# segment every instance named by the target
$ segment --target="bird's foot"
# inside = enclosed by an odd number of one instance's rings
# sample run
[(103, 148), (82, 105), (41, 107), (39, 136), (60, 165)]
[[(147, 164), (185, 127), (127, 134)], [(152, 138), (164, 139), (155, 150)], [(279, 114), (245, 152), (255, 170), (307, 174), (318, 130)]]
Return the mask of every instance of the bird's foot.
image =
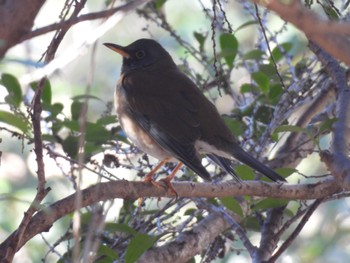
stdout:
[(178, 198), (178, 195), (176, 191), (173, 187), (171, 183), (171, 181), (173, 178), (166, 177), (166, 178), (159, 180), (161, 181), (165, 184), (166, 188), (173, 194), (175, 195), (175, 200), (179, 199)]

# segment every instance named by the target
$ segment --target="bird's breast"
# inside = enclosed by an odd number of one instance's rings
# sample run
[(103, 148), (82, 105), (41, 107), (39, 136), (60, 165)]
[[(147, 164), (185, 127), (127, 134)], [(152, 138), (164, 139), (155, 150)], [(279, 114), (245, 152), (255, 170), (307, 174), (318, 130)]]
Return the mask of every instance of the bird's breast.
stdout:
[(133, 117), (131, 113), (132, 111), (128, 102), (125, 91), (121, 85), (118, 85), (116, 90), (115, 97), (115, 105), (117, 116), (122, 128), (127, 136), (135, 146), (146, 153), (156, 158), (161, 160), (167, 158), (171, 161), (177, 161), (172, 156), (161, 147), (138, 123)]

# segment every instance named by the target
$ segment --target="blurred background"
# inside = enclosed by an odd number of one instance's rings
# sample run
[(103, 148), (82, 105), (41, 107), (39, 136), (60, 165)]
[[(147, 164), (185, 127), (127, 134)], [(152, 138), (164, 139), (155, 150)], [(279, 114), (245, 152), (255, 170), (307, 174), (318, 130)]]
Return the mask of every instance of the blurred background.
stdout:
[[(22, 112), (29, 105), (34, 93), (29, 84), (40, 79), (45, 74), (49, 74), (52, 96), (52, 104), (59, 103), (63, 105), (61, 118), (72, 118), (72, 105), (89, 87), (91, 97), (88, 101), (87, 121), (94, 123), (103, 116), (114, 116), (113, 94), (120, 72), (122, 60), (120, 56), (106, 48), (102, 43), (109, 42), (126, 45), (140, 38), (152, 38), (160, 42), (169, 52), (177, 63), (202, 88), (209, 83), (215, 81), (215, 70), (194, 58), (192, 53), (161, 25), (153, 20), (147, 9), (140, 9), (123, 14), (117, 14), (106, 20), (87, 21), (74, 25), (68, 32), (60, 46), (53, 62), (48, 66), (43, 65), (41, 58), (52, 38), (53, 32), (29, 40), (12, 48), (0, 62), (0, 73), (9, 73), (16, 77), (21, 85), (24, 101)], [(350, 223), (348, 198), (325, 203), (314, 213), (296, 240), (278, 262), (292, 263), (311, 262), (347, 262), (350, 257)], [(1, 129), (0, 206), (0, 240), (4, 240), (19, 224), (36, 191), (36, 165), (33, 145), (26, 140), (22, 140)], [(238, 54), (229, 78), (230, 89), (238, 94), (243, 84), (251, 82), (250, 67), (244, 67), (244, 55), (254, 50), (266, 50), (266, 44), (256, 19), (255, 7), (250, 3), (242, 1), (223, 1), (224, 10), (239, 43)], [(198, 49), (201, 43), (195, 33), (205, 37), (202, 49), (209, 62), (213, 64), (212, 24), (208, 16), (212, 11), (212, 1), (206, 0), (197, 1), (175, 0), (167, 0), (160, 9), (173, 31), (185, 42)], [(297, 64), (304, 59), (311, 61), (305, 37), (294, 28), (266, 10), (261, 9), (260, 13), (269, 34), (272, 47), (286, 42), (291, 43), (287, 59), (281, 60), (279, 65), (282, 71), (288, 71), (292, 79)], [(34, 238), (16, 255), (15, 262), (58, 262), (59, 256), (55, 253), (47, 253), (56, 240), (62, 238), (62, 230), (67, 228), (72, 218), (62, 218), (49, 232)], [(44, 201), (48, 204), (73, 193), (72, 180), (63, 174), (68, 174), (72, 164), (63, 158), (51, 158), (46, 150), (45, 161), (45, 168), (48, 186), (52, 186), (52, 190)], [(223, 114), (230, 115), (237, 108), (244, 109), (253, 99), (249, 97), (235, 97), (226, 92), (220, 96), (215, 88), (205, 93)], [(34, 28), (39, 28), (59, 21), (59, 17), (62, 7), (62, 1), (46, 1), (35, 21)], [(326, 174), (325, 168), (320, 162), (318, 154), (314, 153), (306, 158), (297, 168), (301, 174), (312, 175)], [(215, 262), (249, 262), (247, 254), (243, 251), (233, 249), (221, 259), (216, 259)], [(135, 171), (122, 167), (107, 170), (120, 179), (140, 180)], [(83, 13), (95, 12), (106, 8), (105, 1), (88, 1)], [(118, 219), (123, 200), (114, 200), (107, 218), (112, 220)], [(83, 188), (100, 180), (95, 173), (85, 170), (82, 178)], [(4, 102), (7, 95), (7, 89), (0, 85), (0, 110), (8, 111), (10, 107)], [(297, 183), (305, 179), (298, 172), (287, 178), (289, 183)], [(325, 149), (329, 148), (329, 137), (323, 136), (319, 145)], [(296, 211), (300, 206), (299, 202), (290, 202), (290, 211)], [(44, 133), (50, 135), (52, 128), (48, 122), (43, 128)], [(54, 248), (60, 253), (66, 251), (66, 245), (62, 244)], [(64, 138), (68, 136), (69, 130), (62, 129), (58, 132)], [(102, 154), (94, 153), (94, 159), (101, 163)], [(252, 241), (259, 242), (258, 234), (251, 233)], [(157, 208), (156, 202), (149, 201), (148, 208)], [(57, 146), (54, 150), (64, 155), (64, 151)], [(140, 158), (140, 154), (133, 157), (135, 162)], [(324, 14), (316, 8), (321, 16)], [(8, 127), (1, 122), (1, 126)], [(150, 158), (151, 163), (156, 161)]]

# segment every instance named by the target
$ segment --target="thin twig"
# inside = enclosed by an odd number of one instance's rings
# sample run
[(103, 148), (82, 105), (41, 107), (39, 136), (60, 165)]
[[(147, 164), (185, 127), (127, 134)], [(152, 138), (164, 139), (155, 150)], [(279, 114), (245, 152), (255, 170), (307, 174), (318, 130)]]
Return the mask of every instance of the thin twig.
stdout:
[(295, 239), (299, 234), (311, 216), (317, 208), (323, 201), (325, 199), (322, 198), (315, 200), (313, 204), (311, 205), (298, 225), (292, 233), (285, 241), (278, 250), (268, 261), (268, 262), (272, 263), (276, 261), (280, 256), (290, 245)]

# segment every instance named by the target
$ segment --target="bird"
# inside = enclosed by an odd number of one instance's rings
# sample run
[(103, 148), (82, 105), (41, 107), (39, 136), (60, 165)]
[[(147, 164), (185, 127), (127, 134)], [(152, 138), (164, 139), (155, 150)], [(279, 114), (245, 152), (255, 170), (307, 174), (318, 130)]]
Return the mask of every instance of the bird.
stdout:
[(241, 181), (233, 169), (233, 158), (249, 166), (274, 181), (285, 183), (285, 179), (273, 170), (243, 150), (212, 102), (210, 102), (191, 79), (179, 69), (169, 53), (156, 40), (143, 38), (135, 41), (126, 46), (110, 43), (104, 43), (104, 45), (122, 56), (122, 64), (120, 77), (117, 83), (114, 99), (117, 117), (123, 130), (132, 143), (144, 152), (160, 160), (159, 164), (145, 177), (145, 181), (154, 183), (153, 176), (159, 168), (167, 162), (177, 162), (177, 165), (170, 175), (163, 179), (170, 188), (171, 181), (183, 164), (206, 181), (211, 181), (211, 175), (202, 164), (202, 156), (205, 155), (218, 165), (235, 179)]

